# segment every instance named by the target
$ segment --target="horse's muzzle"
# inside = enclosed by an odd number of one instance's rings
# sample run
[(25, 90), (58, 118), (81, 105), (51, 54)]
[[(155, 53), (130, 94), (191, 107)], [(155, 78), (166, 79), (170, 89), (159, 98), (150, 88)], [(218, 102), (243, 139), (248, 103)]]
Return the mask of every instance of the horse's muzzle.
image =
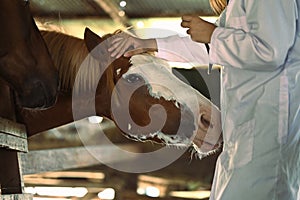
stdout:
[(50, 85), (47, 85), (41, 81), (37, 80), (35, 80), (33, 86), (27, 88), (24, 93), (18, 95), (20, 105), (24, 108), (31, 109), (43, 109), (48, 108), (54, 105), (56, 101), (57, 98), (58, 84), (54, 87)]

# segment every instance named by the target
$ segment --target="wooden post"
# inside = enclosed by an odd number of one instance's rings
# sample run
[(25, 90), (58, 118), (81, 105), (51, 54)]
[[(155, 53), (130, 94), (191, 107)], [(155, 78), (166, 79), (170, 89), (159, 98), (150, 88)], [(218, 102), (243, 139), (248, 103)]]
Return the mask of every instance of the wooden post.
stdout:
[(28, 200), (32, 199), (32, 195), (24, 194), (24, 185), (22, 175), (21, 165), (20, 160), (21, 162), (20, 154), (28, 152), (27, 139), (26, 130), (25, 126), (16, 122), (15, 111), (15, 107), (13, 98), (12, 93), (9, 87), (2, 81), (0, 81), (0, 122), (0, 198), (6, 200)]

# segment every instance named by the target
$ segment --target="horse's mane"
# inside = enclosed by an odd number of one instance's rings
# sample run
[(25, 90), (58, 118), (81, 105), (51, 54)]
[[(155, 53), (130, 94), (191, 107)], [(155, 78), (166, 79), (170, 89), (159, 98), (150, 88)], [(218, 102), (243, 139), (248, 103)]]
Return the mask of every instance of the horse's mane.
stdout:
[[(81, 86), (75, 86), (82, 91), (87, 92), (96, 87), (97, 81), (96, 83), (97, 78), (101, 77), (101, 70), (99, 66), (99, 61), (91, 56), (89, 56), (89, 52), (87, 48), (83, 39), (81, 39), (55, 31), (40, 31), (45, 41), (49, 51), (51, 55), (55, 66), (58, 70), (60, 79), (60, 91), (69, 92), (73, 89), (75, 81), (79, 80)], [(84, 64), (85, 73), (80, 73), (81, 77), (76, 77), (79, 69)], [(108, 33), (105, 38), (110, 36)]]
[(88, 54), (88, 51), (83, 40), (67, 35), (58, 32), (52, 31), (40, 31), (45, 41), (55, 66), (58, 70), (60, 79), (60, 91), (71, 91), (75, 81), (76, 75), (81, 63), (85, 59)]

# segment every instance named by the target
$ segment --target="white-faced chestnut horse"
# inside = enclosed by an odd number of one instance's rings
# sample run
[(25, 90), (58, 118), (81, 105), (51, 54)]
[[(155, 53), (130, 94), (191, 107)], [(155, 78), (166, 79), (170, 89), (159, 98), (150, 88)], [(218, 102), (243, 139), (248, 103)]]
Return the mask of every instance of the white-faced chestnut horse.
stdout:
[(134, 56), (130, 58), (121, 57), (115, 60), (111, 58), (107, 50), (110, 44), (109, 40), (114, 35), (108, 35), (102, 38), (86, 28), (84, 40), (59, 33), (43, 31), (41, 32), (60, 75), (60, 93), (57, 103), (51, 108), (42, 111), (34, 112), (26, 110), (21, 111), (21, 117), (27, 128), (29, 136), (34, 134), (72, 122), (77, 111), (76, 120), (93, 115), (103, 116), (114, 121), (117, 127), (129, 138), (140, 141), (151, 140), (169, 145), (181, 147), (186, 146), (193, 146), (200, 156), (208, 154), (218, 147), (221, 141), (220, 112), (210, 101), (190, 86), (182, 82), (172, 74), (167, 62), (149, 54)]
[(17, 98), (17, 102), (20, 106), (28, 108), (45, 108), (53, 105), (55, 102), (57, 94), (59, 80), (58, 79), (58, 73), (54, 66), (44, 41), (30, 13), (28, 0), (0, 0), (0, 24), (1, 28), (0, 35), (0, 78), (6, 82), (16, 93)]

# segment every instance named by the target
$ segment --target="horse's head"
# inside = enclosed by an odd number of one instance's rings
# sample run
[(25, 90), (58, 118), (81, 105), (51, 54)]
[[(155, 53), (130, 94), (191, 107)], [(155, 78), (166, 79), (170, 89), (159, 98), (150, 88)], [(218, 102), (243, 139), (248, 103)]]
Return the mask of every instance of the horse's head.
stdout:
[[(129, 59), (122, 57), (116, 60), (112, 60), (107, 50), (110, 44), (109, 39), (104, 40), (87, 29), (85, 33), (85, 40), (89, 50), (93, 56), (103, 61), (108, 66), (99, 83), (96, 96), (96, 105), (100, 106), (98, 114), (103, 114), (112, 119), (127, 137), (140, 141), (150, 140), (173, 146), (181, 147), (194, 146), (200, 156), (206, 155), (220, 146), (220, 138), (221, 134), (220, 121), (220, 111), (207, 99), (197, 91), (190, 86), (184, 83), (172, 74), (171, 69), (166, 61), (155, 57), (149, 54), (133, 56)], [(106, 112), (103, 112), (104, 105), (111, 109)], [(105, 85), (106, 89), (102, 89), (101, 85)]]
[(0, 0), (0, 24), (2, 28), (0, 32), (0, 78), (4, 80), (16, 91), (18, 103), (22, 106), (27, 108), (46, 107), (53, 105), (56, 99), (58, 84), (58, 74), (54, 66), (48, 51), (42, 38), (30, 13), (28, 1), (20, 0)]

